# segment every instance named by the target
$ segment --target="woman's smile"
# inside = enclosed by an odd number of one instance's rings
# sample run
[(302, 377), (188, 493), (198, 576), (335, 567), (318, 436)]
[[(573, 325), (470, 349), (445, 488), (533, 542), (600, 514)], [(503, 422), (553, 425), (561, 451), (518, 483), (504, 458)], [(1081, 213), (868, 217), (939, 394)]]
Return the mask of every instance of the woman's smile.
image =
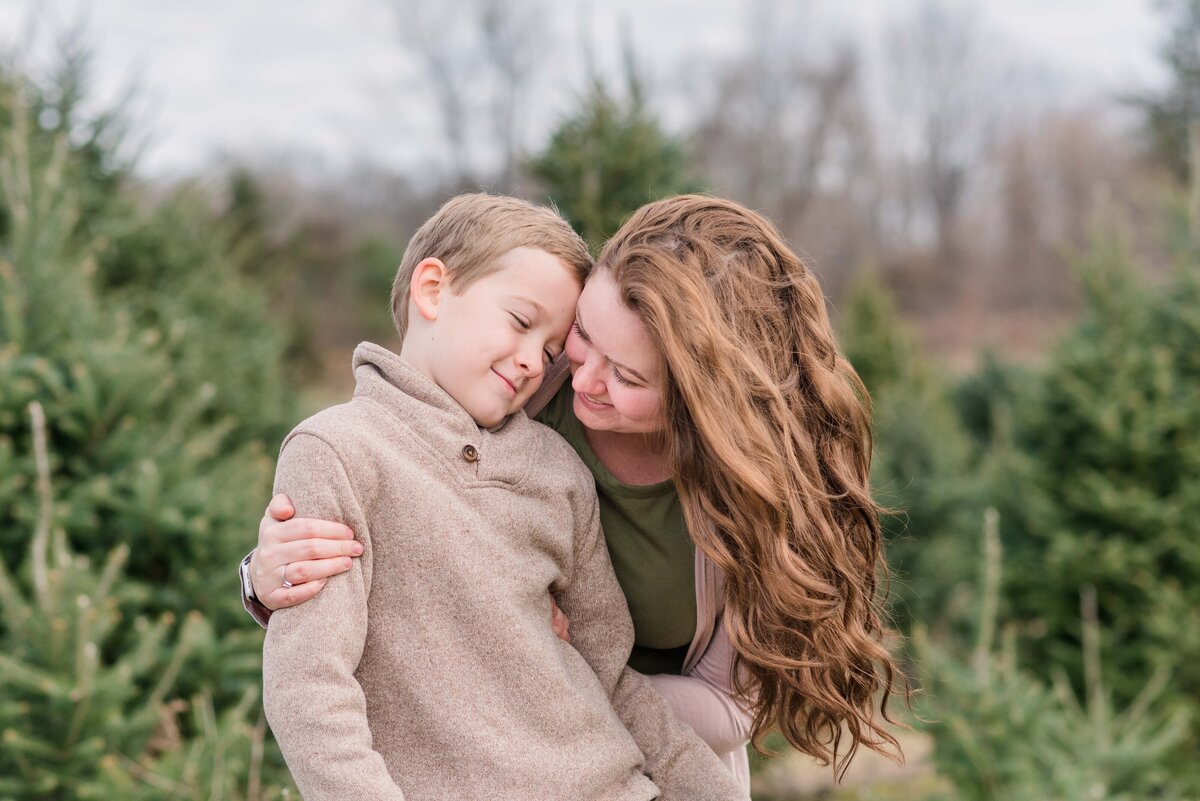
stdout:
[(586, 403), (598, 409), (611, 408), (613, 404), (603, 402), (596, 399), (586, 393), (579, 393), (579, 395)]

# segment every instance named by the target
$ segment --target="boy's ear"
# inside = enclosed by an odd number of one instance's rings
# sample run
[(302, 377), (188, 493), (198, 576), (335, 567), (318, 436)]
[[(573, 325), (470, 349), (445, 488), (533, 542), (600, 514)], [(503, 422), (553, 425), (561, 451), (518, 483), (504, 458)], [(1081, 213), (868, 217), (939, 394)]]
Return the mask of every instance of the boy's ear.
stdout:
[(425, 319), (431, 321), (436, 319), (440, 300), (443, 292), (449, 290), (448, 273), (445, 264), (438, 259), (430, 257), (423, 260), (415, 266), (410, 282), (410, 300), (414, 303), (419, 314)]

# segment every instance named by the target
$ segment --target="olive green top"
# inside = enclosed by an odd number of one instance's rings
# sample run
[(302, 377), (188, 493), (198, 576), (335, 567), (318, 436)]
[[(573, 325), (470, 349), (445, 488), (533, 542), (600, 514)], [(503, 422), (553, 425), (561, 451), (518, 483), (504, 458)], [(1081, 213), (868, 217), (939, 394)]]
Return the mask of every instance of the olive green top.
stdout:
[(687, 531), (679, 497), (672, 480), (641, 487), (620, 482), (598, 459), (586, 439), (583, 428), (572, 411), (573, 393), (569, 381), (535, 417), (565, 438), (595, 477), (602, 527), (615, 573), (628, 603), (635, 630), (635, 644), (628, 664), (643, 674), (669, 673), (679, 674), (696, 629), (697, 615), (694, 568), (695, 550)]

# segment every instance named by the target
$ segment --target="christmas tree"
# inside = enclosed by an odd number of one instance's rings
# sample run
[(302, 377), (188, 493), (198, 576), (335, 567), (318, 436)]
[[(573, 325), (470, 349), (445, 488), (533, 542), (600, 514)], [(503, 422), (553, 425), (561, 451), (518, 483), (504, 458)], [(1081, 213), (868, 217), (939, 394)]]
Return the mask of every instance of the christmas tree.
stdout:
[(0, 797), (28, 799), (93, 798), (268, 798), (287, 779), (277, 753), (266, 738), (257, 707), (261, 632), (240, 610), (235, 564), (252, 543), (255, 524), (270, 486), (273, 448), (294, 415), (284, 382), (286, 336), (267, 314), (266, 293), (237, 268), (220, 215), (187, 191), (154, 205), (127, 171), (97, 171), (99, 139), (77, 144), (68, 133), (88, 124), (44, 114), (48, 97), (63, 96), (16, 72), (0, 79), (0, 424), (0, 705)]

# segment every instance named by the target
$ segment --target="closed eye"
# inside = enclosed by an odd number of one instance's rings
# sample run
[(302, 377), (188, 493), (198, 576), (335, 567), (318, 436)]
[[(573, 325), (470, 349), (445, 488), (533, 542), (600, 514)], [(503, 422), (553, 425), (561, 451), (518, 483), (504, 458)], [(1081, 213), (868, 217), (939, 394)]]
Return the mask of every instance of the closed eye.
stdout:
[(631, 381), (623, 376), (621, 374), (614, 366), (612, 369), (612, 374), (615, 380), (620, 384), (631, 387), (638, 386), (635, 382)]
[(521, 330), (529, 330), (531, 326), (528, 320), (515, 313), (510, 312), (510, 315), (514, 321)]

